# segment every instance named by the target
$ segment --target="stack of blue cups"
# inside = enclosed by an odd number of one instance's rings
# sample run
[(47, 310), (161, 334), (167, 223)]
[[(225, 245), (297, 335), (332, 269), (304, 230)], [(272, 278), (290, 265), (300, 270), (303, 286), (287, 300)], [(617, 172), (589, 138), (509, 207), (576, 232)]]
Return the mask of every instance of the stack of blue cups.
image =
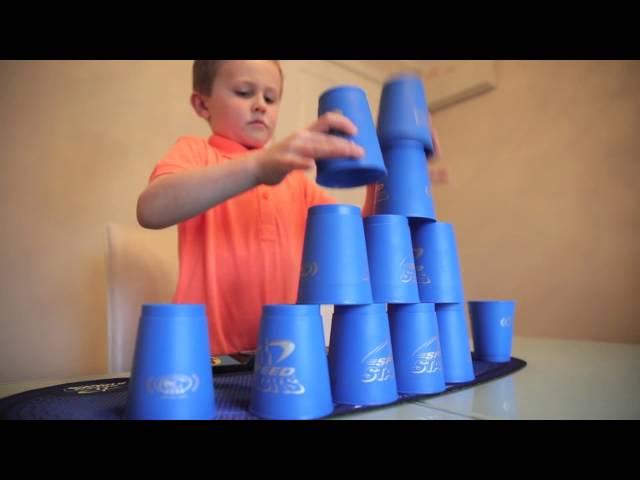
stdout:
[(473, 381), (475, 377), (470, 348), (470, 338), (464, 305), (464, 294), (454, 229), (451, 224), (440, 222), (428, 222), (421, 219), (412, 219), (412, 238), (416, 260), (416, 268), (421, 301), (434, 303), (438, 322), (446, 383), (463, 383)]
[[(383, 87), (377, 130), (365, 95), (358, 87), (342, 86), (328, 90), (320, 96), (318, 114), (336, 110), (351, 119), (358, 129), (358, 135), (351, 139), (363, 147), (366, 153), (362, 159), (318, 159), (318, 183), (325, 186), (346, 188), (376, 183), (373, 214), (363, 221), (361, 209), (352, 205), (317, 205), (308, 210), (297, 302), (299, 307), (333, 305), (334, 311), (329, 345), (328, 366), (332, 403), (358, 406), (390, 404), (403, 395), (435, 394), (446, 390), (446, 384), (470, 382), (475, 379), (464, 308), (464, 294), (453, 226), (436, 220), (426, 159), (433, 151), (426, 96), (421, 79), (413, 75), (401, 75), (390, 79)], [(275, 361), (272, 354), (266, 356), (268, 367), (260, 361), (262, 374), (260, 388), (270, 391), (274, 389)], [(316, 388), (321, 393), (315, 413), (302, 415), (308, 418), (328, 412), (326, 389)], [(273, 344), (273, 340), (261, 337), (262, 357)], [(313, 357), (316, 367), (324, 371), (323, 363), (318, 360), (316, 340)], [(300, 313), (317, 319), (316, 310)], [(303, 373), (300, 356), (295, 370)], [(290, 373), (293, 366), (285, 366), (285, 372)], [(283, 311), (279, 315), (294, 315)], [(271, 416), (266, 410), (261, 416)], [(282, 413), (272, 417), (284, 418)]]
[[(350, 205), (318, 205), (309, 209), (306, 228), (298, 296), (298, 305), (335, 305), (329, 347), (328, 362), (333, 402), (340, 404), (358, 406), (388, 404), (398, 399), (389, 322), (385, 304), (371, 282), (379, 276), (372, 277), (367, 250), (368, 243), (360, 208)], [(386, 289), (401, 298), (418, 296), (417, 284), (413, 275), (413, 283), (398, 289), (396, 285), (382, 284), (382, 289)], [(404, 251), (411, 254), (409, 227), (404, 218), (406, 231)], [(399, 274), (413, 272), (409, 266), (399, 266), (394, 271)], [(404, 260), (408, 265), (413, 263), (413, 256)]]
[[(298, 296), (298, 304), (334, 305), (334, 310), (329, 347), (329, 365), (332, 395), (335, 403), (356, 406), (389, 404), (399, 399), (393, 358), (391, 334), (386, 306), (388, 294), (396, 301), (418, 301), (419, 296), (415, 276), (409, 227), (405, 218), (390, 215), (363, 223), (361, 208), (350, 205), (319, 205), (309, 209), (306, 228)], [(385, 176), (387, 172), (378, 139), (374, 120), (364, 90), (354, 86), (339, 86), (323, 93), (319, 99), (318, 115), (331, 111), (342, 113), (356, 125), (358, 132), (351, 140), (363, 147), (366, 155), (360, 159), (331, 159), (318, 161), (317, 183), (330, 187), (351, 187), (372, 184)], [(372, 262), (371, 255), (380, 260)]]
[[(434, 150), (428, 118), (427, 98), (420, 77), (404, 73), (389, 79), (384, 85), (381, 98), (377, 131), (387, 170), (387, 176), (380, 180), (376, 187), (374, 210), (375, 215), (396, 215), (406, 217), (409, 223), (414, 257), (414, 270), (419, 293), (419, 301), (428, 307), (405, 307), (395, 306), (390, 315), (395, 322), (394, 315), (415, 316), (423, 318), (422, 322), (436, 321), (435, 330), (416, 323), (414, 337), (423, 344), (436, 345), (437, 349), (429, 352), (419, 351), (425, 362), (427, 357), (437, 359), (429, 364), (429, 369), (434, 370), (438, 369), (443, 378), (440, 388), (444, 389), (444, 383), (462, 383), (471, 381), (475, 378), (469, 345), (469, 337), (464, 309), (464, 296), (454, 231), (451, 225), (437, 221), (432, 197), (427, 165), (427, 158)], [(418, 363), (414, 360), (405, 364), (419, 370)], [(432, 342), (434, 331), (438, 343)], [(399, 345), (394, 351), (399, 355)]]

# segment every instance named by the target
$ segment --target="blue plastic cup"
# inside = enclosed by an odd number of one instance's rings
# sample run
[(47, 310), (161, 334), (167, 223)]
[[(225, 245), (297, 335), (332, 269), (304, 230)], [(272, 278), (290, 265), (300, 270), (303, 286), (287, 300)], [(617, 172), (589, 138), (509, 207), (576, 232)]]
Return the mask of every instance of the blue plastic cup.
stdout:
[(353, 305), (373, 303), (363, 222), (360, 209), (352, 205), (320, 205), (309, 208), (307, 220), (297, 304)]
[(135, 420), (209, 420), (215, 418), (216, 412), (212, 372), (211, 368), (207, 319), (204, 305), (163, 304), (147, 304), (142, 306), (142, 312), (138, 329), (131, 377), (129, 383), (127, 405), (127, 418)]
[(426, 157), (421, 144), (415, 141), (405, 140), (400, 140), (384, 147), (383, 152), (388, 174), (377, 182), (374, 209), (375, 214), (392, 214), (401, 215), (412, 218), (420, 218), (435, 221), (436, 218)]
[(388, 316), (384, 303), (358, 306), (335, 306), (330, 336), (329, 355), (330, 374), (334, 403), (350, 405), (381, 405), (394, 402), (399, 398), (397, 389)]
[(473, 381), (475, 377), (470, 347), (470, 339), (467, 326), (464, 304), (457, 303), (435, 304), (443, 362), (445, 383), (463, 383)]
[(385, 83), (382, 91), (379, 110), (377, 131), (380, 143), (383, 147), (397, 140), (413, 140), (421, 143), (428, 156), (433, 152), (433, 142), (428, 117), (429, 116), (427, 98), (422, 80), (419, 76), (411, 74), (402, 74), (390, 78)]
[(316, 305), (265, 305), (263, 309), (254, 369), (254, 384), (249, 411), (258, 417), (275, 420), (303, 420), (319, 418), (331, 414), (333, 409), (328, 365), (320, 306)]
[(431, 222), (416, 220), (411, 220), (412, 238), (417, 279), (421, 302), (430, 303), (459, 303), (464, 302), (463, 286), (454, 228), (451, 224), (440, 222)]
[(478, 358), (489, 362), (504, 363), (509, 362), (511, 358), (513, 335), (513, 326), (516, 302), (507, 300), (489, 300), (485, 301), (468, 301), (474, 347), (474, 353)]
[(388, 310), (398, 389), (399, 393), (412, 395), (440, 393), (446, 389), (442, 362), (437, 319), (434, 305), (429, 303), (416, 303), (401, 305), (389, 305)]
[(355, 86), (340, 86), (328, 90), (321, 95), (319, 99), (318, 115), (320, 116), (328, 112), (337, 112), (348, 118), (354, 123), (358, 130), (355, 136), (348, 136), (340, 132), (333, 132), (338, 136), (349, 139), (362, 147), (365, 151), (365, 156), (358, 158), (317, 159), (317, 183), (326, 187), (339, 188), (347, 188), (366, 185), (373, 183), (387, 173), (379, 143), (374, 122), (366, 95), (363, 89)]
[(368, 258), (369, 271), (371, 276), (371, 285), (374, 303), (416, 303), (420, 301), (416, 279), (410, 228), (406, 217), (395, 215), (374, 215), (364, 219), (364, 224)]

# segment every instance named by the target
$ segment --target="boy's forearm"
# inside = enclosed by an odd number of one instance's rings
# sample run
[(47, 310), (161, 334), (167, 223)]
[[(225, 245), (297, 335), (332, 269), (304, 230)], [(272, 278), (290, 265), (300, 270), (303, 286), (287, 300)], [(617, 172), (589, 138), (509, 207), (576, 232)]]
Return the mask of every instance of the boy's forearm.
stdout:
[(171, 174), (160, 177), (150, 184), (140, 196), (137, 207), (137, 216), (139, 224), (146, 228), (159, 229), (168, 227), (189, 219), (225, 201), (258, 185), (256, 161), (252, 154), (223, 164), (190, 171)]

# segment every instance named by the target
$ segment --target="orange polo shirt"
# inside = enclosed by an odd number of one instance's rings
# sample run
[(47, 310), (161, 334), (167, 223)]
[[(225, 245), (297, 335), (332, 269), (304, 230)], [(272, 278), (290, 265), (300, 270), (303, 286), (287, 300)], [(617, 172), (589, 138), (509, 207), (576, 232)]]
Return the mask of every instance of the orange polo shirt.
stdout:
[[(260, 185), (179, 224), (179, 277), (173, 303), (206, 304), (209, 328), (211, 354), (226, 354), (256, 349), (262, 306), (266, 304), (296, 304), (307, 211), (309, 207), (320, 204), (335, 203), (334, 199), (322, 190), (301, 171), (293, 171), (277, 186)], [(154, 169), (150, 177), (150, 182), (162, 175), (221, 164), (247, 152), (247, 148), (226, 138), (214, 135), (207, 139), (196, 137), (181, 137)]]

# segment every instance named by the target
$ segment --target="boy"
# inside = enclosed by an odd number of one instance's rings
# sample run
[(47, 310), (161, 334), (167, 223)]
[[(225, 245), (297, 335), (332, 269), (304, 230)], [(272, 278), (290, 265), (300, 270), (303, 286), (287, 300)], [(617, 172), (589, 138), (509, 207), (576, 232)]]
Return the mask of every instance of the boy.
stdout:
[[(273, 60), (199, 60), (194, 62), (191, 103), (196, 113), (209, 124), (212, 134), (208, 140), (194, 137), (181, 137), (152, 171), (149, 184), (138, 200), (137, 215), (141, 227), (158, 229), (178, 224), (179, 238), (179, 279), (173, 302), (206, 304), (209, 327), (211, 353), (219, 356), (256, 348), (262, 305), (267, 304), (294, 304), (296, 300), (307, 213), (309, 206), (336, 202), (305, 175), (304, 171), (313, 167), (316, 159), (363, 156), (364, 149), (347, 140), (328, 133), (335, 130), (354, 136), (356, 128), (350, 120), (340, 114), (328, 113), (306, 128), (294, 133), (275, 145), (267, 147), (274, 133), (283, 86), (283, 76), (278, 62)], [(363, 214), (371, 213), (372, 189), (368, 188)]]

